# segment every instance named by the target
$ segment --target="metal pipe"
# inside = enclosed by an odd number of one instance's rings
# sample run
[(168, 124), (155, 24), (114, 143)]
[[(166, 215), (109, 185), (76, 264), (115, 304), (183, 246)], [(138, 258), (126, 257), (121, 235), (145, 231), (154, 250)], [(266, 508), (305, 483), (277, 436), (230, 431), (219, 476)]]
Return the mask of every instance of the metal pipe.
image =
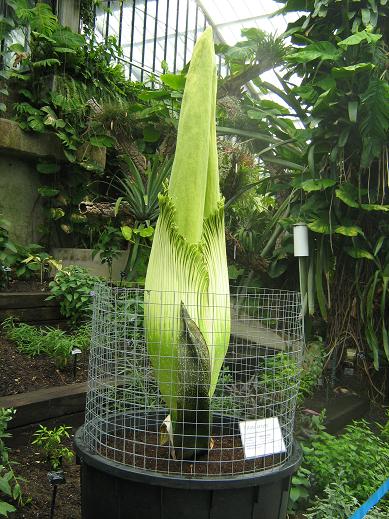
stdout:
[(179, 14), (179, 0), (177, 0), (176, 7), (176, 23), (175, 32), (174, 51), (174, 62), (173, 69), (174, 73), (176, 73), (177, 67), (177, 52), (178, 34)]
[[(141, 65), (144, 66), (145, 52), (145, 46), (146, 46), (145, 42), (146, 38), (147, 20), (147, 1), (149, 0), (144, 0), (144, 19), (143, 23), (142, 50)], [(144, 78), (143, 70), (142, 68), (141, 71), (141, 82), (143, 82), (143, 76)]]
[(110, 10), (111, 2), (112, 1), (108, 0), (107, 5), (107, 9), (106, 13), (107, 13), (106, 23), (105, 40), (107, 42), (109, 34), (109, 22)]
[(158, 28), (158, 16), (159, 4), (159, 0), (155, 0), (156, 2), (156, 11), (154, 29), (154, 35), (153, 54), (153, 59), (152, 68), (153, 72), (155, 71), (156, 53), (157, 40)]
[(131, 30), (130, 54), (130, 61), (129, 74), (129, 78), (131, 81), (132, 69), (132, 64), (131, 64), (133, 57), (133, 46), (134, 38), (135, 22), (135, 18), (136, 0), (133, 0), (132, 11)]

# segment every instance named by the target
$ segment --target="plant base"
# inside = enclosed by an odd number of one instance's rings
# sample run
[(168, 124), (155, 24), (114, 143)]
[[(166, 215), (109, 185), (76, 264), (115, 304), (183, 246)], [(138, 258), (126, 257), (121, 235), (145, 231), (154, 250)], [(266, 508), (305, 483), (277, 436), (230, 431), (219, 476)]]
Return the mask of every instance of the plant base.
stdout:
[(75, 443), (76, 449), (81, 465), (81, 483), (82, 519), (168, 519), (178, 518), (185, 519), (285, 519), (291, 478), (301, 462), (301, 453), (296, 443), (292, 457), (282, 466), (271, 470), (237, 476), (192, 479), (188, 477), (166, 475), (126, 466), (92, 453), (84, 446), (82, 427), (76, 432)]

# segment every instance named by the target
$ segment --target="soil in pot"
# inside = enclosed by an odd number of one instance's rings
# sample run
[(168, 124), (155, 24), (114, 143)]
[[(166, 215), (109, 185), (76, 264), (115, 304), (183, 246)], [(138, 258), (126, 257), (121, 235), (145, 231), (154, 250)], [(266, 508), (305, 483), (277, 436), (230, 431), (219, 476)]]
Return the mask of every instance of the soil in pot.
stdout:
[(159, 434), (154, 432), (129, 431), (119, 448), (125, 450), (118, 455), (118, 443), (108, 443), (108, 448), (105, 453), (107, 458), (142, 469), (171, 474), (185, 474), (189, 476), (226, 476), (260, 471), (281, 465), (286, 459), (285, 453), (247, 460), (244, 455), (242, 444), (239, 436), (225, 435), (227, 436), (216, 435), (212, 437), (213, 447), (195, 462), (191, 461), (174, 460), (171, 456), (171, 450), (168, 445), (159, 446)]

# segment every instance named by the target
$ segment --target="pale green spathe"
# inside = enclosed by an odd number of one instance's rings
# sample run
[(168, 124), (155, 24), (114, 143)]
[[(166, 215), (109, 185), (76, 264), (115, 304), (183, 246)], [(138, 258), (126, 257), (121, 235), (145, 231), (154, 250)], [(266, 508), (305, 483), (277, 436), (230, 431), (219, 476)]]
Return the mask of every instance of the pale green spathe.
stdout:
[(196, 43), (186, 82), (179, 123), (176, 152), (168, 191), (159, 197), (160, 214), (155, 231), (146, 279), (145, 322), (148, 350), (161, 393), (171, 413), (173, 427), (183, 396), (183, 375), (180, 371), (180, 355), (182, 357), (182, 341), (181, 302), (191, 318), (200, 331), (208, 347), (210, 372), (209, 381), (209, 398), (213, 394), (221, 367), (229, 344), (230, 330), (229, 286), (226, 255), (224, 221), (224, 203), (220, 195), (217, 158), (215, 116), (217, 82), (212, 29), (208, 28)]

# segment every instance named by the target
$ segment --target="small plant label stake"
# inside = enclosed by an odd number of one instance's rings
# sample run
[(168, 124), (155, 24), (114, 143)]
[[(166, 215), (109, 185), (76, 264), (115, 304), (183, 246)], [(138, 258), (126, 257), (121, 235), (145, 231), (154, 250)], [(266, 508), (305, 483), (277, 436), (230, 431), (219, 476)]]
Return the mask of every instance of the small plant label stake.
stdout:
[(286, 452), (286, 448), (277, 416), (271, 418), (243, 421), (239, 423), (240, 430), (243, 448), (246, 460), (258, 457), (271, 455)]
[(76, 379), (77, 365), (77, 358), (82, 352), (82, 350), (80, 348), (76, 347), (74, 347), (71, 352), (71, 353), (73, 357), (73, 377), (74, 381)]

